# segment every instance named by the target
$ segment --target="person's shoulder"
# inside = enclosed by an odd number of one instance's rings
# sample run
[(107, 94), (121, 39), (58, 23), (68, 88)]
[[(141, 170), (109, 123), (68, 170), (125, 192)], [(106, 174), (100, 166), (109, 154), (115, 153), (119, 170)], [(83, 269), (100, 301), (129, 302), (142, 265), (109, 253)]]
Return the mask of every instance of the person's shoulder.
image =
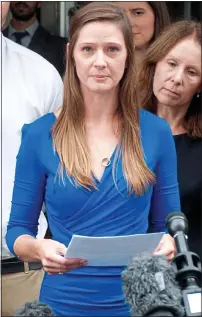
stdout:
[(69, 39), (53, 34), (51, 34), (51, 38), (56, 42), (63, 44), (67, 44), (68, 40)]
[(165, 131), (169, 131), (170, 133), (170, 127), (166, 120), (146, 110), (142, 109), (140, 111), (140, 124), (142, 129), (146, 129), (151, 132), (155, 132), (156, 131), (158, 133)]
[(153, 124), (158, 126), (162, 126), (166, 124), (167, 124), (165, 120), (164, 119), (149, 111), (142, 109), (140, 111), (140, 120), (144, 122), (149, 123), (153, 125)]
[(202, 150), (202, 137), (197, 137), (191, 136), (187, 133), (181, 133), (183, 134), (178, 134), (173, 136), (176, 144), (176, 146), (181, 146), (183, 145), (190, 148), (200, 148), (198, 149)]
[(46, 29), (44, 27), (40, 25), (38, 29), (38, 33), (41, 34), (39, 33), (43, 34), (46, 39), (47, 40), (52, 43), (66, 44), (68, 41), (68, 39), (60, 36), (53, 33), (52, 33)]
[(56, 117), (54, 113), (52, 112), (51, 112), (37, 119), (31, 123), (27, 124), (24, 124), (22, 128), (22, 134), (23, 138), (27, 137), (28, 138), (35, 139), (36, 141), (37, 142), (45, 136), (49, 136), (51, 132), (51, 130), (56, 120)]
[(6, 45), (10, 55), (12, 54), (13, 58), (20, 58), (21, 66), (24, 64), (26, 67), (31, 68), (36, 68), (43, 69), (44, 72), (56, 72), (56, 70), (52, 64), (50, 63), (44, 58), (38, 54), (31, 50), (21, 45), (17, 44), (13, 41), (7, 38), (4, 38)]
[(66, 44), (68, 41), (68, 39), (55, 34), (48, 31), (46, 29), (46, 32), (48, 32), (51, 40), (55, 42), (61, 43), (62, 44)]

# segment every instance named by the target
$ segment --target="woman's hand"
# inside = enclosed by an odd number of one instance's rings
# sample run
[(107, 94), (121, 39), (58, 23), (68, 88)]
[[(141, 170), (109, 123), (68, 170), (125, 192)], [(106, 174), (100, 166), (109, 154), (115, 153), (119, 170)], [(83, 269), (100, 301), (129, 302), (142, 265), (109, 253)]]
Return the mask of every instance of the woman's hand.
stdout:
[(163, 255), (167, 256), (169, 262), (172, 261), (176, 253), (176, 248), (174, 239), (168, 234), (164, 234), (164, 235), (161, 240), (159, 244), (155, 250), (153, 254), (156, 255)]
[(85, 265), (88, 263), (85, 260), (76, 258), (68, 259), (63, 257), (65, 254), (67, 249), (65, 245), (56, 241), (49, 239), (36, 239), (36, 245), (35, 243), (36, 252), (42, 263), (44, 271), (45, 271), (49, 274), (63, 274), (63, 273), (77, 268)]

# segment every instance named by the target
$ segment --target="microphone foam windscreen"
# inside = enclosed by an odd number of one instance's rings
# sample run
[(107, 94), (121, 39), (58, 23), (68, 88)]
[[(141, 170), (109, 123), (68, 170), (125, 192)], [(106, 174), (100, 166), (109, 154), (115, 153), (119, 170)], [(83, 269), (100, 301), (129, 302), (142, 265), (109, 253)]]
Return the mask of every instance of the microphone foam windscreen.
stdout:
[(40, 303), (36, 301), (31, 301), (33, 302), (27, 302), (23, 307), (18, 309), (15, 314), (14, 316), (24, 316), (29, 317), (33, 316), (40, 317), (54, 317), (55, 315), (51, 308), (47, 305), (43, 303)]
[(122, 272), (123, 290), (126, 301), (129, 305), (133, 316), (144, 316), (151, 310), (160, 307), (165, 307), (165, 309), (170, 309), (175, 312), (175, 316), (184, 316), (184, 309), (181, 304), (182, 300), (182, 294), (178, 284), (175, 278), (176, 274), (175, 269), (168, 262), (166, 257), (162, 256), (154, 256), (150, 254), (143, 254), (143, 255), (134, 257), (130, 265)]

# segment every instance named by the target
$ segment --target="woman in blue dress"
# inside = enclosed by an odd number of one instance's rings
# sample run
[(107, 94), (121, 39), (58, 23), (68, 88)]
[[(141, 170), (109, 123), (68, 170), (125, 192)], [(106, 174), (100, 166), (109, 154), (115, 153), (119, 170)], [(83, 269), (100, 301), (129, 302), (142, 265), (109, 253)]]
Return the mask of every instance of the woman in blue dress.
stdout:
[[(11, 212), (6, 240), (10, 250), (24, 261), (42, 261), (45, 273), (41, 288), (39, 301), (44, 302), (52, 308), (57, 316), (130, 316), (129, 307), (125, 302), (122, 290), (121, 275), (123, 267), (89, 267), (85, 259), (64, 259), (64, 254), (73, 234), (92, 236), (115, 236), (146, 233), (148, 228), (148, 214), (152, 209), (152, 232), (165, 231), (165, 219), (169, 212), (180, 210), (179, 195), (177, 179), (175, 146), (169, 126), (164, 120), (144, 110), (139, 110), (136, 86), (136, 76), (134, 68), (134, 51), (132, 34), (128, 18), (120, 7), (109, 4), (96, 2), (88, 5), (78, 11), (72, 19), (69, 32), (70, 43), (68, 47), (67, 69), (64, 81), (64, 100), (61, 109), (56, 113), (48, 114), (31, 124), (25, 125), (22, 130), (22, 143), (18, 154)], [(38, 219), (44, 201), (53, 239), (36, 239)], [(176, 252), (173, 239), (166, 233), (154, 253), (166, 255), (170, 261)]]

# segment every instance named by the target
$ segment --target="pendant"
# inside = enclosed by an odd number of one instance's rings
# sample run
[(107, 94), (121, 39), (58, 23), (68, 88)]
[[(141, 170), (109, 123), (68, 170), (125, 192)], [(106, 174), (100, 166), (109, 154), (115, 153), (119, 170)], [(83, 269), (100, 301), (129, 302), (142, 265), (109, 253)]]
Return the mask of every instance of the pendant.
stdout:
[(105, 167), (109, 166), (111, 164), (111, 160), (110, 159), (106, 157), (107, 158), (103, 158), (101, 162), (101, 165)]

